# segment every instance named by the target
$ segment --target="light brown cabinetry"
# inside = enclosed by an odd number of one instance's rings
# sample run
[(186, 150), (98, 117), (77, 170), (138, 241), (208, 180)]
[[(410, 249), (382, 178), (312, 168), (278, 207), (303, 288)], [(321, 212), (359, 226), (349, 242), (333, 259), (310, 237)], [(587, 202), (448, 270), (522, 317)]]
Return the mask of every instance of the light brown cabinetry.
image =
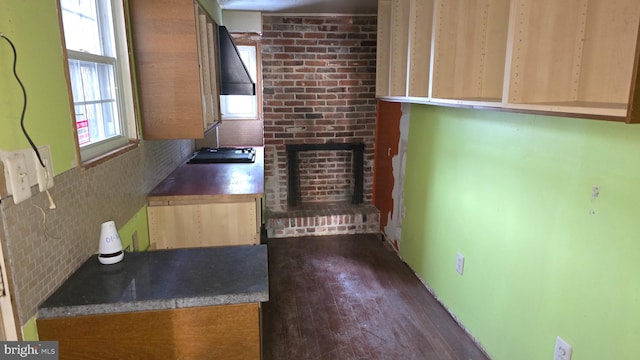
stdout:
[(158, 249), (168, 249), (215, 246), (246, 245), (260, 244), (261, 211), (260, 199), (240, 197), (232, 202), (198, 201), (194, 202), (168, 201), (164, 203), (156, 201), (151, 201), (147, 210), (151, 245)]
[(217, 41), (217, 25), (197, 2), (172, 0), (131, 0), (129, 4), (131, 34), (141, 109), (143, 133), (145, 139), (172, 139), (203, 138), (206, 132), (220, 122)]
[(256, 154), (254, 163), (185, 164), (177, 169), (165, 179), (149, 194), (147, 211), (151, 246), (160, 249), (219, 246), (259, 244), (262, 221), (262, 199), (264, 192), (264, 148), (255, 146)]
[(259, 303), (212, 306), (112, 314), (43, 319), (37, 319), (38, 332), (41, 340), (54, 340), (59, 342), (60, 359), (235, 359), (240, 360), (261, 358), (260, 341), (260, 326)]
[(509, 7), (510, 0), (455, 0), (451, 1), (438, 1), (435, 11), (435, 21), (433, 75), (433, 98), (443, 101), (454, 100), (500, 102), (503, 90), (503, 79), (505, 68)]
[(377, 97), (391, 96), (408, 98), (413, 97), (427, 97), (429, 88), (431, 45), (431, 37), (427, 35), (432, 32), (433, 10), (433, 0), (415, 0), (410, 2), (405, 0), (380, 0), (378, 6), (378, 50), (377, 54), (376, 91)]
[[(508, 110), (622, 121), (640, 123), (640, 114), (636, 111), (640, 103), (636, 92), (639, 60), (640, 1), (635, 0), (418, 0), (379, 0), (378, 61), (377, 96), (385, 100)], [(429, 77), (427, 84), (423, 81), (426, 73)]]

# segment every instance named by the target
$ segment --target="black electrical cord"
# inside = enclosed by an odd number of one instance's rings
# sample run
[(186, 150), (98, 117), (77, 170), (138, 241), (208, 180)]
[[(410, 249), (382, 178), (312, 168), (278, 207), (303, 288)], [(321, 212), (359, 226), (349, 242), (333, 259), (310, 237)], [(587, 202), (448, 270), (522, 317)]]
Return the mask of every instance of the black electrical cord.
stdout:
[(0, 38), (4, 39), (8, 42), (11, 47), (13, 51), (13, 74), (21, 88), (24, 100), (20, 120), (20, 125), (23, 133), (36, 155), (42, 167), (46, 169), (46, 167), (36, 146), (27, 132), (24, 124), (24, 120), (26, 111), (27, 103), (27, 94), (24, 86), (18, 75), (16, 70), (17, 60), (17, 52), (15, 47), (12, 41), (4, 35), (5, 34), (0, 33)]

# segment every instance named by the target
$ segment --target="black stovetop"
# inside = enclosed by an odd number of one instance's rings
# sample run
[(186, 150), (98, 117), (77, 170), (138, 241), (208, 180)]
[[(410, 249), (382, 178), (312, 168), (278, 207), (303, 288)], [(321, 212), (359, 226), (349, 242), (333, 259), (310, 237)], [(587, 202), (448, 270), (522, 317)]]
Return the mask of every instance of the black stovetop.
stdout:
[(255, 160), (255, 149), (250, 147), (228, 147), (212, 148), (206, 147), (197, 151), (187, 163), (190, 164), (226, 163), (253, 163)]

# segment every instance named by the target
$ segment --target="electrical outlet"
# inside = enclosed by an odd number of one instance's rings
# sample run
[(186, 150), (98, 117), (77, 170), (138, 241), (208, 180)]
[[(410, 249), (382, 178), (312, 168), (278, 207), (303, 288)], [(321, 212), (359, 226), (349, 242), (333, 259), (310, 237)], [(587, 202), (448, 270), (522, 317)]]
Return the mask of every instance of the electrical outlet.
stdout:
[(31, 197), (31, 190), (28, 173), (28, 170), (25, 156), (19, 153), (15, 153), (8, 156), (4, 160), (8, 176), (8, 184), (10, 187), (9, 192), (13, 195), (14, 203), (17, 204)]
[(456, 271), (461, 275), (463, 274), (464, 266), (464, 257), (462, 254), (458, 253), (457, 252), (456, 265)]
[(48, 145), (37, 147), (45, 167), (43, 168), (35, 152), (32, 152), (35, 165), (35, 169), (40, 192), (44, 191), (53, 187), (53, 167), (50, 149)]
[(556, 340), (555, 348), (554, 353), (554, 360), (570, 360), (572, 355), (572, 347), (565, 341), (560, 337), (558, 336)]

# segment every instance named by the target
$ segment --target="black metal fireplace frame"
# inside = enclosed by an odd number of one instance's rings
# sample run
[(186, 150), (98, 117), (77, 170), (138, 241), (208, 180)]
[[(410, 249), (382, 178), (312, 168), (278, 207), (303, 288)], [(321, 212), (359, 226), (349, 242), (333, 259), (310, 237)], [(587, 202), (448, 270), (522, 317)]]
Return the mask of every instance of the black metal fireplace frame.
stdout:
[(363, 184), (364, 162), (364, 151), (365, 147), (364, 143), (326, 143), (322, 144), (286, 144), (288, 177), (288, 194), (287, 198), (289, 206), (297, 206), (301, 204), (300, 178), (298, 172), (298, 153), (304, 151), (342, 150), (352, 151), (353, 157), (352, 163), (354, 180), (354, 186), (351, 204), (361, 204), (363, 201)]

